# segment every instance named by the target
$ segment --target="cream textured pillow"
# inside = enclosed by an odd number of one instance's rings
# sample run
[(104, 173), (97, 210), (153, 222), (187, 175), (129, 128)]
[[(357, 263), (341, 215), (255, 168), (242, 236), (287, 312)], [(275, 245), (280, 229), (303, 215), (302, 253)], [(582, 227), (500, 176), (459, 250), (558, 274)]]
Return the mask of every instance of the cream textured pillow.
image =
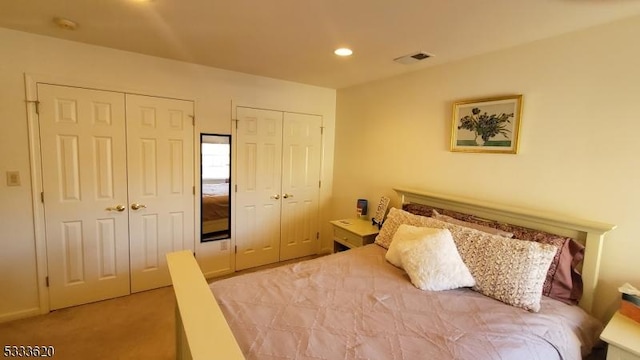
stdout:
[[(375, 240), (375, 243), (387, 249), (388, 249), (398, 228), (401, 224), (407, 224), (421, 227), (444, 228), (444, 225), (436, 226), (429, 226), (431, 218), (415, 215), (400, 209), (395, 208), (391, 208), (386, 218), (380, 231)], [(438, 223), (444, 224), (442, 221)]]
[(465, 263), (476, 281), (475, 290), (483, 294), (511, 305), (535, 312), (539, 312), (543, 286), (547, 272), (557, 250), (555, 246), (528, 241), (506, 238), (501, 236), (488, 234), (474, 230), (476, 236), (456, 239), (458, 249)]
[[(401, 252), (401, 259), (402, 265), (414, 285), (421, 290), (438, 291), (474, 286), (475, 282), (469, 270), (462, 260), (458, 252), (450, 231), (446, 229), (430, 229), (435, 231), (417, 240), (409, 241), (410, 246), (406, 250)], [(420, 229), (409, 225), (401, 225), (396, 234), (406, 227)], [(394, 247), (396, 238), (390, 247)]]
[(405, 224), (401, 224), (397, 229), (393, 236), (392, 241), (385, 255), (386, 260), (395, 266), (403, 269), (401, 258), (402, 253), (415, 245), (416, 242), (430, 236), (434, 235), (444, 230), (424, 227), (418, 227)]

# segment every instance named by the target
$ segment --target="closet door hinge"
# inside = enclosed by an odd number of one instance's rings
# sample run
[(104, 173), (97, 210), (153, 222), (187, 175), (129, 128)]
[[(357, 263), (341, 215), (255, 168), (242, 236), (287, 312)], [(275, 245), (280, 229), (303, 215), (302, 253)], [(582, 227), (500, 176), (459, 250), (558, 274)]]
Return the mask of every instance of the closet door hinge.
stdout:
[(320, 235), (318, 231), (316, 234), (316, 239), (318, 240)]
[(320, 127), (320, 130), (322, 136), (323, 134), (324, 127)]
[(192, 119), (192, 125), (195, 126), (195, 116), (193, 115), (189, 115)]
[(46, 287), (49, 287), (49, 277), (47, 276), (46, 275), (45, 280)]
[(40, 102), (37, 100), (26, 100), (27, 103), (31, 103), (35, 104), (35, 110), (36, 114), (40, 115), (39, 114), (39, 106)]
[(44, 192), (41, 192), (40, 196), (42, 204), (43, 202), (44, 204)]
[(321, 180), (319, 180), (319, 188), (321, 188)]
[(193, 191), (192, 189), (193, 195), (195, 195), (195, 186), (192, 187)]
[(236, 255), (237, 253), (237, 249), (238, 251), (237, 245), (235, 245), (235, 251), (234, 249), (235, 253)]
[(238, 190), (238, 186), (236, 183), (234, 187), (235, 189), (236, 194)]

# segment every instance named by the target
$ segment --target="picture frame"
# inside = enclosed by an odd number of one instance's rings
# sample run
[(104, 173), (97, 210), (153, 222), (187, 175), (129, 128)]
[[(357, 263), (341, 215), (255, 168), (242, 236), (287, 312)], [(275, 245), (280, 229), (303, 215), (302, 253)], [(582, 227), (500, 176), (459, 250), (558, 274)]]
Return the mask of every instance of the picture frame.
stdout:
[(522, 94), (496, 97), (458, 101), (454, 102), (451, 129), (450, 151), (455, 152), (494, 153), (517, 154), (518, 150), (523, 98)]
[(375, 215), (372, 218), (372, 225), (377, 225), (379, 229), (382, 226), (390, 200), (388, 197), (382, 196), (378, 205), (376, 211)]

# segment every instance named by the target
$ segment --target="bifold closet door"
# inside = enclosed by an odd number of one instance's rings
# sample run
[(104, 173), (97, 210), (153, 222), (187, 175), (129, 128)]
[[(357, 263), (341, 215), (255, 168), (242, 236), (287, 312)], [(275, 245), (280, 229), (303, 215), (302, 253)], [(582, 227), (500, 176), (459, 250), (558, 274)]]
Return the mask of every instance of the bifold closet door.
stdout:
[(237, 186), (235, 212), (236, 266), (236, 270), (259, 266), (279, 261), (280, 241), (281, 177), (282, 153), (282, 130), (283, 112), (237, 107), (236, 165), (236, 182)]
[(129, 218), (131, 267), (131, 291), (136, 292), (171, 285), (165, 256), (167, 252), (194, 248), (194, 193), (193, 102), (146, 96), (126, 94), (128, 168)]
[(38, 84), (39, 122), (50, 306), (51, 310), (127, 295), (134, 292), (170, 285), (165, 256), (167, 252), (194, 248), (194, 224), (193, 102), (47, 84)]
[(42, 173), (50, 304), (52, 310), (96, 301), (129, 294), (130, 289), (126, 151), (124, 94), (120, 93), (42, 84), (37, 84), (42, 162)]
[(283, 130), (282, 202), (281, 217), (280, 261), (306, 256), (317, 253), (319, 238), (319, 227), (318, 223), (319, 211), (320, 164), (321, 154), (321, 117), (316, 115), (289, 113), (284, 113)]
[(236, 113), (237, 121), (236, 152), (236, 179), (237, 187), (235, 208), (236, 270), (243, 269), (315, 254), (318, 248), (318, 210), (321, 145), (321, 116), (239, 107)]

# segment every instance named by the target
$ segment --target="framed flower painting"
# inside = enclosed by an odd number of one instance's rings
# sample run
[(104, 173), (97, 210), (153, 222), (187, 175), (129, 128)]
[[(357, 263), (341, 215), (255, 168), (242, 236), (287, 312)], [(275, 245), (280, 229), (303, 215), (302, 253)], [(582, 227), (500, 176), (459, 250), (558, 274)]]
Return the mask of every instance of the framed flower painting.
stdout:
[(451, 141), (451, 151), (458, 152), (475, 152), (498, 153), (516, 154), (518, 150), (518, 142), (522, 108), (522, 95), (514, 95), (491, 98), (459, 101), (453, 104), (453, 111)]

